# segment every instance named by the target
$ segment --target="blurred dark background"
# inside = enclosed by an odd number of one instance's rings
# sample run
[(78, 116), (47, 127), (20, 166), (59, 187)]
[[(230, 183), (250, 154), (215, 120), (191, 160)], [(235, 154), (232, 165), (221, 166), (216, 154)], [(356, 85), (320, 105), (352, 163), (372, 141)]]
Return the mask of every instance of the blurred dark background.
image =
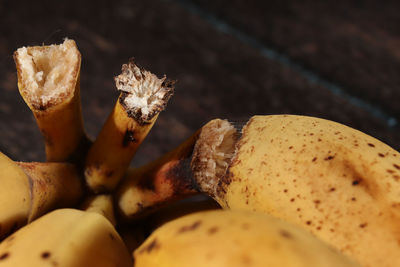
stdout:
[(400, 28), (400, 1), (342, 1), (338, 0), (314, 1), (279, 0), (275, 1), (181, 0), (115, 1), (30, 1), (2, 0), (0, 6), (0, 150), (14, 159), (28, 161), (44, 161), (43, 141), (32, 115), (18, 93), (15, 67), (12, 56), (13, 52), (21, 46), (61, 43), (65, 37), (75, 40), (82, 54), (81, 95), (86, 130), (92, 138), (96, 136), (112, 108), (118, 95), (113, 80), (130, 57), (134, 57), (139, 64), (160, 76), (164, 74), (177, 81), (175, 94), (134, 159), (133, 165), (139, 165), (155, 158), (174, 147), (209, 120), (217, 117), (242, 122), (252, 115), (286, 113), (310, 115), (338, 121), (370, 134), (399, 150), (400, 146)]

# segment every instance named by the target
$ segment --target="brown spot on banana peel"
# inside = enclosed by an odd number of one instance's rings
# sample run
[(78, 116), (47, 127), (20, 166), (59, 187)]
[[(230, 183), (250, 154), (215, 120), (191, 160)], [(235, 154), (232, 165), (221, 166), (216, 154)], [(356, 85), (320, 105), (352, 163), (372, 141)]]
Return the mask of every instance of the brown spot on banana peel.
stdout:
[(10, 253), (8, 252), (6, 252), (0, 255), (0, 261), (2, 261), (6, 259), (10, 256)]
[(185, 225), (179, 228), (177, 232), (177, 234), (180, 234), (185, 232), (192, 231), (196, 230), (202, 223), (202, 221), (198, 220), (189, 225)]
[(145, 253), (150, 253), (154, 250), (156, 250), (160, 248), (161, 246), (159, 242), (158, 243), (157, 239), (152, 240), (148, 245), (147, 245), (139, 250), (138, 253), (141, 254), (147, 252)]
[(128, 143), (133, 143), (137, 142), (137, 141), (134, 136), (134, 131), (130, 130), (126, 130), (126, 131), (123, 137), (122, 146), (124, 147), (126, 147), (130, 144)]
[[(185, 175), (181, 175), (186, 171), (181, 169), (183, 165), (181, 161), (173, 161), (166, 164), (162, 168), (153, 173), (147, 173), (142, 176), (138, 184), (139, 187), (145, 190), (148, 190), (157, 193), (160, 189), (159, 185), (164, 183), (170, 184), (170, 188), (172, 189), (173, 193), (178, 192), (184, 192), (186, 188), (191, 188), (190, 183), (186, 183), (187, 177), (187, 170)], [(181, 188), (182, 190), (178, 190)]]

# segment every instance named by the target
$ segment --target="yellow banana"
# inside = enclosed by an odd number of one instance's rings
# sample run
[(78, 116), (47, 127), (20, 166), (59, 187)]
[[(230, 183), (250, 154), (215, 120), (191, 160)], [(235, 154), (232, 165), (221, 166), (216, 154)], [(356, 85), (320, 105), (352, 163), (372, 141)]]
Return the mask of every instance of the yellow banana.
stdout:
[[(240, 140), (236, 141), (233, 126), (226, 121), (216, 120), (203, 127), (197, 139), (191, 159), (193, 178), (183, 166), (178, 172), (169, 172), (168, 180), (176, 181), (169, 189), (173, 196), (181, 196), (196, 191), (203, 192), (214, 198), (225, 209), (256, 211), (273, 215), (303, 227), (349, 256), (353, 257), (364, 266), (400, 266), (400, 259), (397, 255), (400, 248), (400, 233), (397, 226), (400, 222), (400, 196), (399, 192), (400, 166), (400, 153), (376, 139), (361, 132), (338, 123), (317, 118), (291, 115), (254, 116), (244, 128)], [(122, 214), (133, 217), (142, 211), (137, 207), (148, 197), (149, 193), (132, 183), (124, 189), (124, 193), (117, 195), (117, 203)], [(187, 188), (193, 189), (179, 195), (178, 180), (184, 180)], [(163, 187), (162, 179), (147, 179), (154, 189)], [(171, 194), (163, 200), (164, 195), (158, 195), (157, 202), (147, 201), (147, 208), (171, 198)], [(134, 179), (146, 181), (146, 171)], [(179, 178), (175, 173), (187, 174)], [(135, 191), (135, 198), (127, 194), (131, 190), (132, 196)]]
[(168, 267), (204, 266), (215, 267), (233, 266), (288, 267), (331, 267), (360, 266), (309, 233), (300, 228), (270, 216), (251, 212), (217, 210), (215, 211), (200, 212), (181, 217), (165, 224), (153, 232), (149, 238), (138, 248), (134, 252), (135, 267), (159, 266)]
[(159, 114), (165, 107), (173, 92), (173, 82), (166, 80), (165, 76), (160, 79), (149, 71), (143, 70), (136, 66), (132, 60), (129, 63), (122, 66), (122, 73), (115, 78), (117, 88), (121, 93), (113, 110), (88, 153), (85, 165), (85, 175), (86, 181), (90, 188), (95, 192), (108, 192), (114, 189), (125, 173), (136, 151), (145, 138), (155, 122)]
[(62, 44), (58, 45), (26, 47), (19, 48), (14, 54), (14, 58), (18, 75), (18, 85), (19, 91), (26, 103), (32, 111), (38, 126), (45, 140), (45, 148), (47, 161), (64, 161), (68, 160), (72, 161), (81, 156), (89, 143), (84, 131), (80, 102), (80, 85), (79, 80), (80, 76), (81, 56), (74, 41), (66, 39)]
[(55, 208), (75, 205), (81, 198), (83, 194), (82, 181), (74, 165), (67, 163), (40, 163), (36, 162), (32, 163), (15, 162), (0, 152), (0, 240), (20, 227), (28, 223)]
[(102, 215), (108, 219), (112, 224), (114, 226), (116, 226), (116, 220), (114, 212), (113, 201), (113, 199), (111, 195), (103, 194), (99, 195), (96, 195), (88, 196), (83, 203), (81, 209), (90, 212), (94, 212)]
[(11, 235), (0, 244), (0, 266), (4, 267), (9, 266), (15, 267), (22, 266), (55, 266), (64, 267), (87, 266), (106, 267), (110, 266), (127, 267), (132, 267), (132, 260), (122, 240), (110, 222), (103, 216), (93, 212), (88, 212), (72, 209), (59, 209), (45, 215)]
[[(207, 149), (209, 138), (199, 139), (192, 163), (196, 179), (202, 190), (215, 198), (222, 207), (237, 210), (250, 210), (270, 214), (301, 226), (346, 254), (354, 258), (364, 266), (400, 266), (400, 229), (400, 153), (376, 139), (352, 128), (327, 120), (302, 116), (288, 115), (254, 116), (243, 129), (241, 138), (236, 145), (236, 151), (226, 173), (222, 175), (210, 176), (210, 166), (200, 163), (206, 159), (213, 161), (213, 156), (206, 155), (222, 151)], [(200, 143), (205, 143), (205, 149)]]

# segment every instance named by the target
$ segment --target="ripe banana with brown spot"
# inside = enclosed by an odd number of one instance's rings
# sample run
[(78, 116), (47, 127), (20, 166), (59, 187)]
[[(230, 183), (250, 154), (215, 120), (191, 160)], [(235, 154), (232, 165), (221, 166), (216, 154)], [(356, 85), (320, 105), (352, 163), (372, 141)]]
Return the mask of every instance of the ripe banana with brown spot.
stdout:
[(173, 82), (166, 80), (165, 76), (160, 79), (155, 75), (147, 71), (140, 68), (131, 60), (129, 63), (122, 66), (122, 73), (115, 78), (116, 86), (121, 93), (110, 115), (88, 153), (85, 165), (85, 176), (88, 186), (95, 192), (110, 192), (115, 188), (125, 173), (136, 151), (145, 138), (157, 119), (159, 114), (165, 107), (174, 90)]
[[(175, 172), (169, 173), (169, 180), (183, 179), (189, 183), (187, 187), (212, 196), (223, 208), (238, 210), (250, 210), (270, 214), (301, 226), (358, 261), (364, 266), (400, 266), (400, 258), (398, 254), (400, 247), (400, 232), (397, 227), (400, 222), (400, 154), (396, 151), (378, 140), (361, 132), (341, 124), (319, 118), (291, 115), (254, 116), (243, 129), (241, 138), (238, 142), (232, 125), (228, 121), (216, 120), (202, 128), (191, 157), (193, 177), (189, 174), (185, 177), (173, 177)], [(147, 191), (138, 189), (137, 185), (131, 188), (139, 191), (136, 199), (123, 200), (127, 194), (119, 195), (119, 209), (122, 202), (126, 207), (122, 211), (133, 211), (129, 216), (141, 211), (134, 206), (148, 195)], [(161, 187), (157, 179), (152, 179), (154, 188)], [(158, 206), (163, 200), (159, 197), (156, 202)], [(175, 192), (179, 190), (173, 187), (169, 190)], [(182, 193), (173, 194), (182, 198)], [(183, 169), (176, 173), (185, 173)], [(147, 177), (144, 172), (141, 177)]]
[(59, 209), (45, 215), (28, 225), (22, 228), (6, 239), (0, 245), (0, 266), (4, 267), (9, 266), (15, 267), (22, 266), (53, 266), (66, 267), (87, 266), (106, 267), (110, 266), (123, 267), (132, 267), (132, 259), (128, 251), (119, 235), (110, 222), (103, 216), (94, 212), (88, 212), (72, 209)]
[(83, 123), (80, 100), (80, 77), (81, 55), (74, 41), (66, 39), (62, 44), (58, 45), (25, 47), (19, 48), (14, 54), (14, 58), (18, 75), (18, 86), (20, 94), (33, 113), (39, 128), (45, 140), (46, 161), (79, 161), (84, 154), (90, 143), (85, 133)]
[[(242, 135), (236, 146), (236, 151), (224, 175), (213, 176), (208, 174), (213, 171), (212, 166), (205, 163), (209, 160), (213, 162), (214, 156), (209, 156), (212, 151), (208, 148), (213, 141), (206, 136), (200, 136), (193, 158), (192, 164), (195, 178), (202, 190), (215, 198), (222, 207), (234, 210), (250, 210), (270, 214), (302, 227), (358, 261), (364, 266), (400, 266), (400, 153), (371, 136), (341, 124), (318, 118), (290, 115), (253, 116), (242, 131)], [(212, 154), (224, 152), (216, 148)]]
[(295, 267), (331, 267), (360, 266), (301, 228), (265, 214), (240, 211), (219, 210), (194, 213), (171, 221), (156, 229), (142, 245), (134, 251), (135, 267), (161, 266), (165, 267), (208, 266), (222, 267), (226, 266)]
[(82, 181), (74, 165), (67, 163), (41, 163), (35, 162), (31, 163), (15, 162), (2, 153), (0, 154), (0, 240), (4, 238), (9, 234), (24, 225), (39, 217), (49, 211), (58, 207), (63, 207), (75, 205), (79, 202), (83, 194)]

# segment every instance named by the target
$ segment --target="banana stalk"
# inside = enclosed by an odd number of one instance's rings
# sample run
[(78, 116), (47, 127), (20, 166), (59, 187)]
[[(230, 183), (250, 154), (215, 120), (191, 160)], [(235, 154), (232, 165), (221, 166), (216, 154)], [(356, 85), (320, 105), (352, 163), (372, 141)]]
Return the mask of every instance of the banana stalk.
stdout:
[(56, 208), (76, 205), (80, 200), (83, 194), (83, 190), (81, 178), (78, 173), (75, 166), (69, 163), (41, 163), (35, 162), (31, 163), (15, 162), (0, 152), (0, 240), (24, 225), (31, 222), (49, 211)]
[(80, 78), (81, 56), (74, 41), (66, 39), (62, 44), (58, 45), (25, 47), (19, 48), (14, 54), (14, 58), (18, 75), (18, 85), (19, 91), (24, 100), (33, 113), (40, 131), (44, 137), (46, 156), (47, 161), (57, 162), (66, 161), (79, 161), (80, 157), (84, 154), (90, 143), (84, 131), (80, 100)]
[(199, 130), (177, 147), (158, 159), (139, 168), (130, 168), (116, 192), (116, 201), (119, 214), (123, 220), (133, 220), (138, 214), (142, 215), (145, 211), (153, 209), (159, 204), (179, 199), (181, 197), (199, 193), (194, 186), (190, 170), (190, 158), (196, 141), (200, 133)]
[(122, 73), (115, 78), (117, 88), (121, 93), (109, 117), (89, 151), (86, 159), (85, 168), (85, 176), (88, 186), (95, 192), (110, 192), (115, 188), (128, 168), (131, 160), (157, 119), (159, 114), (165, 107), (169, 99), (173, 93), (173, 82), (166, 80), (165, 76), (160, 79), (153, 74), (136, 66), (132, 59), (129, 63), (122, 66)]
[(99, 195), (92, 195), (87, 197), (83, 203), (81, 207), (81, 209), (86, 211), (89, 212), (94, 212), (102, 215), (109, 220), (112, 225), (116, 227), (116, 220), (114, 212), (113, 201), (113, 199), (111, 195), (103, 194)]

